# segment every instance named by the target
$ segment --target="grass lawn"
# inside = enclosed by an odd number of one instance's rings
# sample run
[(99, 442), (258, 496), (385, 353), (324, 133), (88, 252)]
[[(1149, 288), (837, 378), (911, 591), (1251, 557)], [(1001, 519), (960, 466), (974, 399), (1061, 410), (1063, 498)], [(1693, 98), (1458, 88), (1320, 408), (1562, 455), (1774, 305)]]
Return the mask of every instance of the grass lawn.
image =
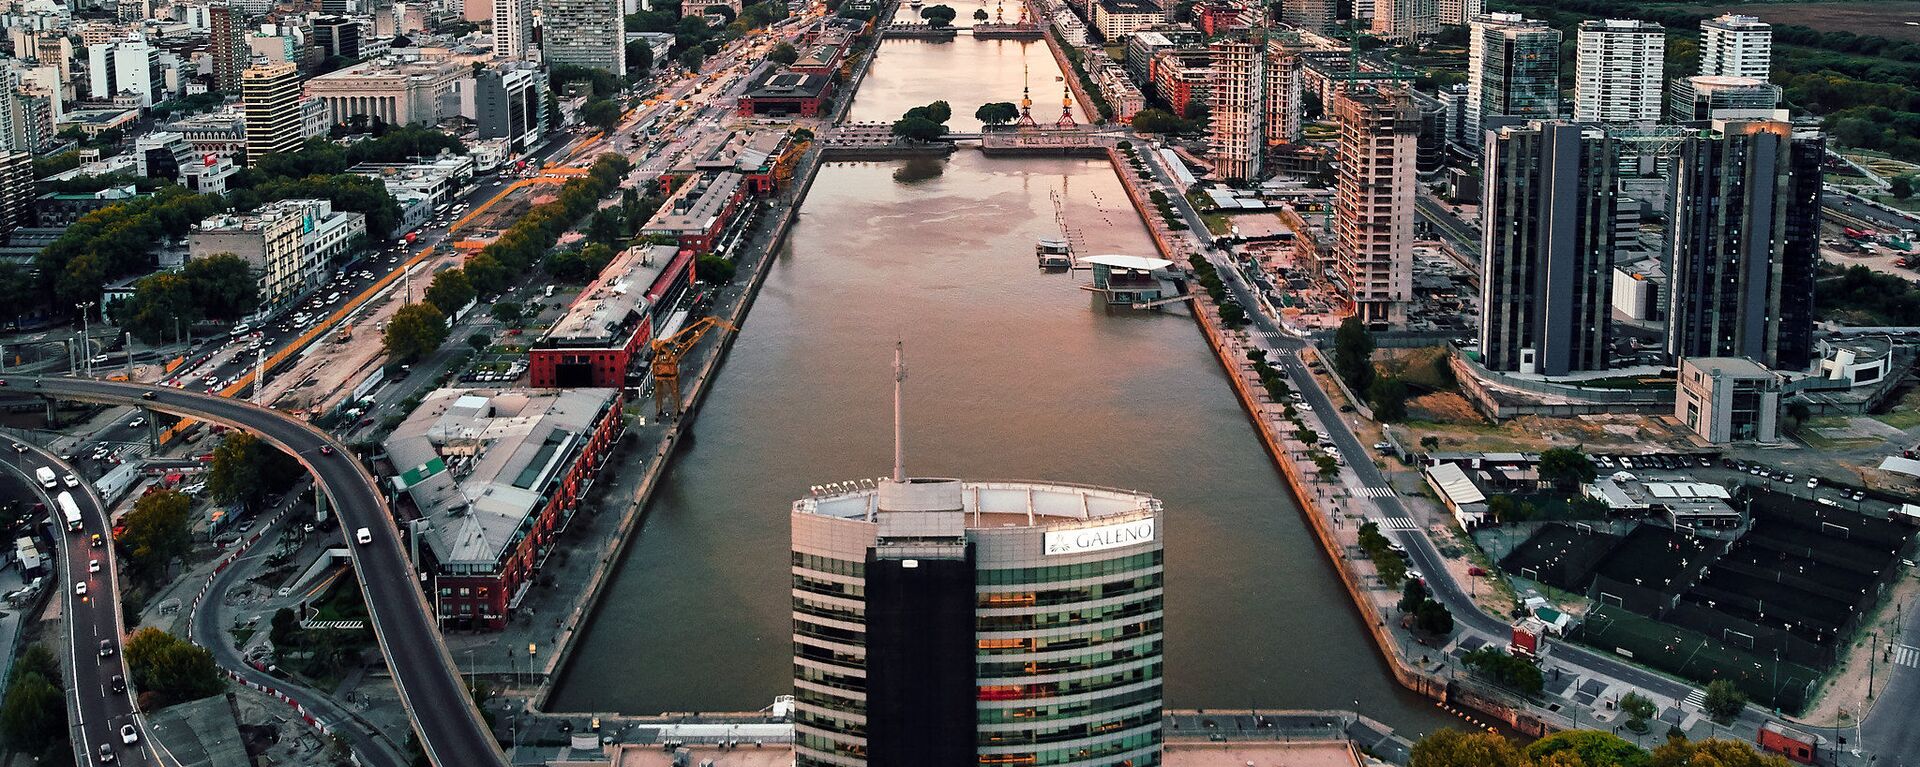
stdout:
[(1200, 216), (1210, 233), (1216, 236), (1222, 236), (1230, 233), (1231, 225), (1226, 216), (1216, 213), (1201, 213)]

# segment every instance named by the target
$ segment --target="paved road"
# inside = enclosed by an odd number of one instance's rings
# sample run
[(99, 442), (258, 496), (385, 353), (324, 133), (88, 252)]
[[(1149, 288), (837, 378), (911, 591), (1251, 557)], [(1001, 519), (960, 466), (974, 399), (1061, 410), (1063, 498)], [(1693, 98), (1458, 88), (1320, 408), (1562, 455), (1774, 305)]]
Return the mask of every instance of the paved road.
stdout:
[[(124, 634), (117, 592), (116, 565), (111, 546), (89, 546), (92, 535), (108, 540), (110, 524), (104, 506), (89, 482), (78, 482), (76, 487), (42, 488), (33, 478), (36, 468), (51, 468), (59, 477), (76, 476), (75, 470), (45, 451), (28, 444), (25, 453), (10, 446), (0, 452), (7, 467), (39, 491), (56, 529), (63, 528), (61, 512), (54, 498), (69, 492), (81, 514), (80, 530), (58, 532), (61, 572), (53, 588), (64, 588), (68, 636), (68, 657), (64, 660), (70, 670), (69, 725), (78, 725), (72, 736), (79, 765), (100, 765), (102, 744), (117, 757), (116, 765), (168, 764), (150, 750), (153, 741), (146, 737), (145, 720), (137, 716), (131, 692), (125, 685), (116, 690), (112, 680), (119, 676), (123, 685), (127, 674), (121, 650)], [(130, 745), (123, 742), (122, 727), (132, 725), (139, 740)], [(87, 594), (75, 596), (75, 585), (85, 583)], [(112, 653), (102, 655), (103, 643)]]
[[(327, 434), (275, 412), (236, 400), (160, 387), (82, 379), (9, 377), (2, 379), (17, 392), (28, 391), (74, 400), (139, 405), (244, 429), (281, 448), (308, 468), (340, 517), (379, 643), (400, 691), (400, 696), (431, 761), (439, 767), (476, 767), (505, 764), (504, 755), (480, 719), (433, 622), (431, 611), (416, 581), (392, 517), (374, 479)], [(352, 545), (356, 529), (367, 528), (373, 541), (367, 545)]]
[[(384, 736), (357, 718), (329, 696), (282, 677), (273, 676), (251, 666), (233, 645), (233, 639), (218, 607), (230, 589), (255, 571), (264, 555), (248, 554), (215, 575), (205, 595), (190, 618), (189, 631), (194, 642), (211, 650), (218, 664), (254, 684), (274, 689), (290, 697), (331, 725), (335, 734), (346, 738), (359, 764), (374, 767), (404, 767), (406, 760)], [(269, 540), (294, 518), (307, 519), (305, 515), (287, 514), (262, 531), (260, 541)]]

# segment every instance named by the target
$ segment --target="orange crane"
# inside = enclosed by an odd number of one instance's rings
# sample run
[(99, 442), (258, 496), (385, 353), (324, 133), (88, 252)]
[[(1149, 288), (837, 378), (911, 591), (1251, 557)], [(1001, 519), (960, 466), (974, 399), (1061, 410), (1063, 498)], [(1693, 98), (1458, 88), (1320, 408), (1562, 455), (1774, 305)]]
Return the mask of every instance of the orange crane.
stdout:
[(654, 379), (654, 398), (656, 402), (656, 416), (662, 418), (677, 418), (680, 414), (679, 364), (683, 356), (709, 331), (715, 328), (731, 331), (735, 329), (732, 323), (709, 316), (688, 325), (668, 337), (654, 339), (649, 343), (653, 354), (651, 369)]

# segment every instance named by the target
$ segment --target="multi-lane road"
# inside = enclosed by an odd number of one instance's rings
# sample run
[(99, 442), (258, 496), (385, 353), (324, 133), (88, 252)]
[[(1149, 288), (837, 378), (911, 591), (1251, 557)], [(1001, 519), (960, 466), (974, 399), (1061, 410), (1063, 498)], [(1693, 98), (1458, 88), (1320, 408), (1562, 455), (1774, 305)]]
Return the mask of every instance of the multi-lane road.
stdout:
[[(79, 480), (72, 488), (61, 482), (52, 489), (42, 488), (33, 477), (39, 468), (49, 468), (60, 478), (75, 476), (73, 468), (31, 444), (23, 453), (10, 444), (0, 450), (1, 461), (45, 503), (59, 546), (60, 571), (50, 587), (62, 589), (69, 639), (64, 663), (69, 669), (68, 703), (78, 764), (103, 765), (110, 754), (116, 765), (166, 764), (149, 751), (151, 741), (145, 737), (145, 721), (137, 716), (122, 651), (124, 632), (116, 588), (116, 565), (111, 546), (90, 546), (95, 534), (104, 542), (110, 538), (110, 521), (91, 483)], [(81, 515), (81, 528), (68, 532), (55, 499), (63, 491), (71, 494)], [(137, 742), (125, 744), (122, 730), (132, 727)], [(82, 584), (86, 593), (76, 593)]]
[[(439, 767), (481, 767), (506, 763), (503, 754), (471, 704), (471, 698), (443, 644), (424, 595), (407, 560), (396, 525), (373, 477), (326, 433), (275, 412), (237, 400), (163, 387), (85, 379), (4, 377), (11, 390), (64, 399), (120, 405), (136, 405), (223, 424), (255, 434), (295, 458), (309, 470), (339, 516), (381, 649), (429, 759)], [(372, 542), (360, 546), (353, 541), (361, 528), (368, 532)]]

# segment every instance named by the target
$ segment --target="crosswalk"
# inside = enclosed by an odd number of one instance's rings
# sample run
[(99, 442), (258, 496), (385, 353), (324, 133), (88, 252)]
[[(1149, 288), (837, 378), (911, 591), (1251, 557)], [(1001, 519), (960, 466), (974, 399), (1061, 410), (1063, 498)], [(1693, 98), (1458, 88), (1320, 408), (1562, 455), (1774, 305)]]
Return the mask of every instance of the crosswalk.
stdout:
[(1362, 497), (1373, 498), (1390, 497), (1395, 495), (1394, 489), (1387, 487), (1363, 487), (1357, 493)]
[(1706, 694), (1703, 690), (1697, 689), (1691, 689), (1683, 702), (1687, 706), (1704, 709), (1706, 702)]
[(1404, 517), (1390, 517), (1377, 520), (1380, 527), (1387, 530), (1413, 530), (1418, 529), (1417, 523), (1410, 518)]
[(1890, 649), (1891, 661), (1898, 665), (1913, 668), (1920, 668), (1920, 648), (1901, 644), (1891, 644)]

